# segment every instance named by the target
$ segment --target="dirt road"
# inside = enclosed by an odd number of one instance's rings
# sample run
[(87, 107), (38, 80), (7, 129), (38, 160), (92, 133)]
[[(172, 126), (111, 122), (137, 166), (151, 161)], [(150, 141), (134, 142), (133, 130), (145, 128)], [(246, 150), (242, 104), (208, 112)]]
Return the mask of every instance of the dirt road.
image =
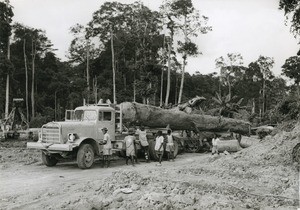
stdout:
[[(298, 184), (298, 166), (289, 161), (288, 157), (284, 158), (279, 146), (288, 134), (276, 137), (276, 141), (271, 139), (260, 142), (254, 140), (257, 144), (234, 154), (227, 155), (195, 154), (185, 154), (177, 156), (175, 162), (164, 161), (161, 166), (156, 166), (155, 162), (148, 163), (142, 162), (134, 167), (125, 165), (123, 160), (116, 160), (112, 162), (111, 168), (102, 168), (101, 161), (97, 161), (92, 169), (86, 170), (78, 169), (76, 162), (60, 163), (54, 167), (47, 167), (41, 164), (39, 151), (25, 149), (24, 145), (16, 143), (14, 147), (2, 144), (0, 162), (0, 209), (7, 209), (297, 209), (299, 192)], [(290, 147), (299, 140), (295, 139), (285, 146)], [(268, 141), (272, 141), (272, 145), (267, 147)]]

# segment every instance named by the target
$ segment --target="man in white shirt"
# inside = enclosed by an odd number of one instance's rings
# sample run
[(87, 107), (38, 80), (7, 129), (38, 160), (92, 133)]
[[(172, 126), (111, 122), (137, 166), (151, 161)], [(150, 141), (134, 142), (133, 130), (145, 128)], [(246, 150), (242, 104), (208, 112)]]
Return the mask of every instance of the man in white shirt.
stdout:
[(137, 129), (136, 133), (140, 136), (139, 137), (140, 144), (144, 152), (145, 156), (146, 162), (149, 162), (149, 144), (147, 138), (147, 133), (144, 127), (145, 126), (140, 126), (140, 129)]
[(159, 162), (158, 166), (161, 166), (161, 164), (164, 148), (163, 146), (164, 138), (162, 134), (162, 131), (158, 131), (157, 134), (155, 145), (155, 150), (159, 160)]
[(112, 154), (112, 147), (110, 135), (108, 134), (108, 130), (105, 126), (103, 129), (102, 127), (102, 131), (104, 135), (103, 140), (103, 162), (104, 166), (109, 167), (110, 163), (110, 157)]

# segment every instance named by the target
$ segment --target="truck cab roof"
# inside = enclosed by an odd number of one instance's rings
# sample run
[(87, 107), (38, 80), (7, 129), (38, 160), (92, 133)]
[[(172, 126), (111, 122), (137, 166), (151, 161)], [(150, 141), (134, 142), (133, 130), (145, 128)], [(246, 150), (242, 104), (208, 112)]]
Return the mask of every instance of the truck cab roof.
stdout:
[(108, 105), (86, 105), (78, 107), (74, 110), (89, 110), (104, 111), (108, 111), (115, 112), (115, 109), (112, 107)]

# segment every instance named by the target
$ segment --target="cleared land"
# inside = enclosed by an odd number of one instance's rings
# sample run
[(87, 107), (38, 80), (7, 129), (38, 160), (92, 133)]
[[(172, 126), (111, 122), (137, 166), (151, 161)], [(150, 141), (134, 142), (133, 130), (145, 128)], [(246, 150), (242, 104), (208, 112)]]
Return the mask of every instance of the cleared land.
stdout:
[(117, 159), (112, 162), (111, 168), (103, 168), (101, 163), (98, 159), (93, 168), (88, 170), (80, 170), (75, 162), (60, 163), (54, 167), (47, 167), (41, 164), (40, 151), (25, 149), (25, 142), (10, 141), (0, 143), (0, 209), (7, 209), (296, 209), (299, 205), (299, 169), (298, 164), (292, 162), (291, 153), (292, 148), (299, 142), (300, 130), (298, 125), (292, 132), (282, 132), (272, 137), (268, 137), (260, 142), (257, 138), (243, 137), (242, 141), (253, 144), (249, 147), (231, 155), (219, 155), (188, 153), (177, 156), (175, 162), (164, 161), (161, 167), (156, 166), (156, 162), (147, 163), (143, 162), (134, 166), (126, 166), (124, 159)]

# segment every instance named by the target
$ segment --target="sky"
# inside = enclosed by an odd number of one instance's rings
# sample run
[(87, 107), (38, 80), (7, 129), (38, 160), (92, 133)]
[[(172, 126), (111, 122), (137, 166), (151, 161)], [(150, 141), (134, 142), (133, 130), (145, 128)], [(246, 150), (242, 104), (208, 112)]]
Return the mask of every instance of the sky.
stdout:
[[(281, 67), (287, 58), (295, 55), (299, 49), (297, 41), (290, 32), (290, 27), (285, 25), (285, 18), (283, 12), (278, 10), (279, 0), (193, 0), (194, 7), (199, 10), (201, 14), (209, 17), (208, 23), (214, 30), (204, 35), (202, 34), (192, 40), (197, 43), (202, 54), (192, 58), (188, 58), (188, 63), (186, 69), (191, 75), (197, 71), (202, 74), (206, 74), (219, 71), (215, 66), (215, 59), (228, 53), (239, 53), (243, 56), (244, 64), (246, 66), (251, 62), (256, 61), (260, 55), (271, 57), (275, 59), (275, 64), (272, 70), (276, 76), (281, 73)], [(78, 23), (85, 25), (92, 19), (92, 15), (94, 11), (98, 10), (105, 0), (10, 0), (10, 4), (14, 7), (14, 14), (13, 21), (21, 23), (28, 26), (45, 30), (47, 36), (52, 42), (56, 51), (57, 56), (63, 61), (67, 60), (66, 55), (72, 39), (69, 28)], [(163, 0), (142, 0), (145, 6), (157, 11)], [(123, 3), (131, 3), (135, 0), (116, 0)]]

